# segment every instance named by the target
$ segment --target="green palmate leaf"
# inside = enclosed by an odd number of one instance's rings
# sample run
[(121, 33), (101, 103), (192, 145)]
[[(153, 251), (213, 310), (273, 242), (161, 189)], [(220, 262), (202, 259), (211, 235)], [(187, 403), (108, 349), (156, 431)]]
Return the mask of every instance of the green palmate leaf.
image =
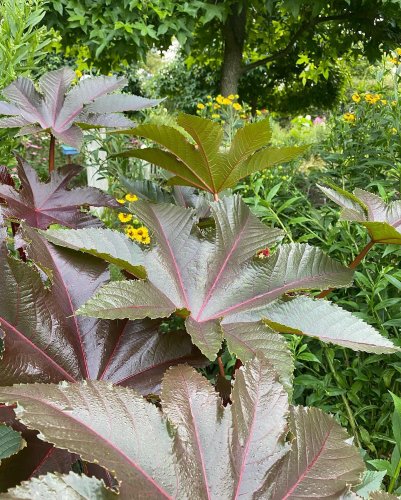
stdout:
[[(332, 418), (315, 409), (296, 408), (291, 410), (291, 444), (286, 442), (288, 427), (287, 418), (289, 410), (287, 393), (277, 381), (275, 373), (264, 358), (259, 355), (252, 361), (247, 363), (237, 373), (232, 394), (232, 405), (224, 407), (213, 387), (198, 373), (187, 366), (180, 366), (170, 369), (165, 376), (162, 389), (162, 414), (159, 409), (128, 389), (99, 382), (23, 385), (0, 389), (0, 401), (17, 402), (18, 417), (29, 426), (39, 430), (41, 438), (79, 454), (84, 460), (97, 461), (117, 476), (121, 500), (136, 498), (206, 498), (211, 499), (292, 498), (292, 492), (304, 497), (310, 492), (312, 498), (339, 498), (352, 485), (358, 483), (363, 464), (356, 448), (346, 442), (347, 435)], [(74, 475), (74, 488), (82, 487)]]
[[(202, 235), (194, 224), (193, 211), (170, 205), (154, 205), (140, 201), (136, 203), (136, 213), (151, 231), (155, 245), (145, 253), (145, 266), (149, 282), (126, 285), (115, 283), (107, 285), (81, 308), (77, 313), (105, 318), (142, 318), (148, 309), (156, 316), (158, 309), (166, 307), (169, 312), (174, 309), (187, 311), (186, 327), (194, 342), (209, 359), (214, 359), (225, 336), (224, 325), (239, 322), (254, 323), (265, 319), (264, 308), (288, 291), (348, 286), (352, 278), (352, 271), (328, 257), (320, 249), (300, 244), (283, 245), (267, 259), (254, 259), (257, 251), (273, 244), (281, 238), (281, 233), (262, 224), (241, 201), (239, 197), (235, 196), (210, 204), (215, 221), (215, 234)], [(392, 344), (371, 329), (372, 337), (368, 340), (354, 332), (351, 337), (341, 338), (341, 330), (332, 333), (331, 341), (369, 351), (384, 352), (391, 350)], [(324, 339), (326, 324), (323, 319), (322, 327), (317, 323), (311, 333)], [(349, 319), (349, 314), (338, 308), (337, 313)], [(362, 322), (355, 327), (367, 326)], [(116, 293), (121, 286), (118, 300)], [(238, 349), (238, 340), (234, 348)], [(148, 287), (148, 293), (143, 292)]]
[(126, 236), (119, 232), (108, 229), (91, 229), (84, 230), (50, 230), (42, 233), (49, 241), (57, 245), (91, 254), (123, 268), (139, 278), (146, 278), (146, 272), (143, 266), (144, 261), (142, 250), (136, 244), (129, 240)]
[[(159, 144), (163, 149), (151, 148), (130, 150), (117, 156), (139, 158), (155, 164), (175, 174), (174, 178), (170, 180), (170, 184), (180, 184), (193, 186), (216, 194), (228, 188), (234, 187), (238, 180), (252, 173), (281, 162), (289, 161), (302, 153), (305, 148), (264, 149), (272, 137), (268, 119), (247, 125), (238, 131), (232, 142), (230, 149), (226, 150), (222, 147), (223, 129), (219, 124), (201, 117), (183, 114), (178, 117), (177, 123), (186, 133), (182, 133), (173, 126), (144, 124), (128, 132), (140, 136)], [(190, 136), (195, 145), (188, 138)]]
[(17, 453), (25, 447), (26, 443), (21, 434), (10, 427), (4, 424), (0, 424), (0, 461), (13, 455)]
[(89, 477), (71, 472), (67, 475), (55, 474), (49, 474), (24, 482), (20, 485), (7, 491), (7, 493), (0, 495), (0, 498), (5, 500), (10, 499), (36, 499), (49, 500), (57, 498), (63, 499), (102, 500), (110, 500), (118, 498), (117, 494), (105, 487), (104, 483), (95, 477)]
[(348, 220), (360, 223), (368, 229), (372, 241), (376, 243), (395, 244), (401, 244), (401, 201), (396, 201), (386, 204), (381, 198), (376, 195), (360, 189), (355, 189), (353, 194), (347, 192), (336, 187), (331, 188), (327, 188), (319, 186), (322, 191), (342, 208), (340, 220)]
[(390, 353), (400, 351), (392, 342), (381, 335), (371, 326), (342, 308), (324, 300), (317, 300), (304, 296), (283, 302), (278, 301), (258, 310), (238, 314), (232, 317), (227, 317), (224, 321), (249, 321), (256, 316), (260, 318), (273, 329), (279, 332), (306, 335), (318, 338), (327, 343), (332, 343), (356, 350), (361, 350), (367, 352)]
[[(346, 444), (347, 433), (337, 425), (333, 417), (323, 414), (316, 408), (295, 407), (291, 409), (290, 428), (296, 437), (292, 444), (291, 451), (279, 462), (272, 468), (267, 477), (267, 482), (268, 487), (261, 491), (257, 498), (268, 498), (272, 500), (295, 498), (338, 498), (348, 490), (348, 486), (360, 482), (360, 476), (364, 469), (363, 460), (353, 447)], [(334, 467), (337, 480), (332, 481)]]

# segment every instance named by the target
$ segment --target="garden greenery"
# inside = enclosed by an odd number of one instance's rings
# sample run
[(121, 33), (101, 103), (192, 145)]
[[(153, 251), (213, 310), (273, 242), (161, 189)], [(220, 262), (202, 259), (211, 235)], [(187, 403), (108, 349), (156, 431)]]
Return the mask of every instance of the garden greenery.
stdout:
[[(249, 174), (295, 157), (303, 148), (269, 148), (271, 134), (267, 119), (240, 128), (228, 149), (222, 146), (223, 128), (206, 118), (180, 115), (177, 128), (149, 123), (124, 132), (157, 142), (162, 148), (133, 149), (123, 154), (151, 161), (173, 173), (166, 190), (147, 182), (131, 183), (131, 194), (119, 201), (93, 188), (69, 188), (80, 167), (67, 166), (51, 171), (49, 183), (40, 183), (33, 168), (19, 158), (18, 179), (0, 169), (1, 228), (0, 233), (0, 320), (3, 349), (0, 367), (0, 416), (4, 424), (0, 428), (0, 486), (6, 498), (55, 497), (114, 498), (118, 491), (121, 498), (321, 498), (362, 497), (380, 486), (365, 488), (364, 464), (358, 451), (334, 418), (317, 409), (291, 405), (293, 365), (287, 334), (305, 336), (358, 351), (384, 354), (398, 352), (398, 347), (363, 320), (321, 297), (329, 290), (351, 286), (354, 271), (309, 244), (281, 243), (283, 231), (263, 224), (230, 188)], [(117, 79), (84, 80), (63, 97), (73, 75), (66, 68), (41, 77), (42, 99), (30, 80), (18, 80), (4, 91), (10, 102), (1, 104), (11, 115), (54, 131), (55, 121), (40, 122), (50, 109), (55, 117), (68, 107), (69, 125), (83, 109), (97, 113), (101, 98), (103, 112), (137, 108), (138, 99), (115, 94), (102, 98), (98, 95), (122, 86)], [(393, 230), (398, 204), (385, 207), (379, 199), (358, 191), (354, 195), (322, 188), (377, 237), (370, 224), (380, 220), (381, 230)], [(146, 241), (103, 227), (101, 221), (88, 212), (88, 206), (118, 207), (120, 221), (140, 220), (147, 232)], [(224, 399), (202, 375), (216, 358), (226, 387)], [(221, 353), (228, 351), (236, 360), (233, 380), (224, 370)]]

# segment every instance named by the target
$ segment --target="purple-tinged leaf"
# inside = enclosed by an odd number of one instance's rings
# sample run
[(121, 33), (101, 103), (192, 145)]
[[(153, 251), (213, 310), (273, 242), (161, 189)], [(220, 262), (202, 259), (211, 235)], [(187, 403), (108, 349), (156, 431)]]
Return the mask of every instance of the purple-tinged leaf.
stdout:
[[(0, 120), (0, 128), (21, 128), (19, 135), (29, 134), (44, 131), (52, 134), (61, 141), (79, 149), (83, 140), (83, 134), (77, 124), (82, 124), (84, 129), (90, 126), (113, 127), (125, 128), (134, 126), (133, 122), (123, 116), (115, 113), (121, 110), (135, 110), (156, 105), (159, 101), (152, 100), (124, 94), (110, 96), (104, 95), (128, 84), (126, 79), (113, 76), (102, 76), (83, 79), (68, 91), (76, 75), (71, 68), (62, 68), (43, 75), (39, 80), (40, 93), (36, 90), (32, 81), (23, 77), (19, 78), (3, 90), (3, 94), (11, 102), (0, 101), (0, 114), (9, 116)], [(90, 105), (93, 109), (86, 109), (84, 105)], [(102, 100), (97, 104), (97, 98)]]
[(391, 202), (387, 204), (378, 196), (358, 188), (354, 190), (353, 194), (347, 192), (337, 187), (329, 188), (318, 186), (325, 194), (342, 208), (340, 219), (358, 222), (367, 228), (373, 243), (396, 244), (401, 244), (401, 200)]
[(8, 116), (16, 115), (20, 114), (20, 108), (14, 105), (8, 103), (4, 101), (0, 101), (0, 115), (10, 115)]
[(204, 377), (189, 367), (182, 365), (169, 370), (164, 377), (162, 387), (162, 405), (164, 413), (177, 430), (174, 445), (174, 453), (180, 458), (179, 467), (181, 494), (184, 498), (231, 498), (234, 478), (230, 469), (229, 431), (232, 423), (230, 412), (225, 410), (217, 393)]
[[(173, 441), (168, 432), (165, 420), (157, 408), (129, 389), (121, 387), (114, 387), (107, 383), (89, 381), (79, 384), (63, 383), (59, 385), (39, 384), (23, 385), (0, 389), (0, 400), (18, 400), (17, 410), (19, 418), (29, 427), (39, 430), (42, 439), (53, 443), (59, 448), (63, 448), (78, 454), (88, 462), (98, 462), (114, 474), (121, 482), (120, 493), (123, 498), (130, 498), (134, 490), (137, 497), (148, 498), (171, 498), (175, 496), (177, 485), (175, 458), (173, 454)], [(149, 444), (150, 435), (155, 445)]]
[(92, 318), (74, 316), (74, 310), (82, 305), (109, 277), (106, 264), (97, 258), (54, 246), (33, 230), (25, 227), (22, 235), (27, 243), (26, 252), (49, 277), (50, 288), (45, 286), (39, 273), (31, 266), (7, 256), (4, 245), (0, 263), (0, 280), (3, 284), (0, 290), (0, 324), (5, 333), (5, 349), (0, 367), (0, 380), (3, 385), (19, 382), (57, 382), (63, 380), (81, 380), (87, 378), (109, 380), (116, 384), (130, 385), (143, 393), (157, 392), (163, 371), (168, 367), (185, 361), (196, 366), (203, 366), (206, 360), (191, 343), (189, 335), (183, 332), (160, 333), (160, 321), (103, 321)]
[(54, 127), (58, 115), (62, 107), (64, 100), (64, 95), (73, 81), (76, 77), (75, 73), (71, 68), (66, 67), (46, 73), (39, 79), (39, 85), (44, 97), (42, 105), (42, 111), (47, 120), (48, 127)]
[(97, 98), (95, 102), (88, 104), (86, 110), (91, 113), (109, 113), (129, 111), (137, 111), (149, 107), (158, 105), (162, 100), (156, 99), (152, 100), (135, 95), (121, 94), (109, 95)]
[(7, 167), (3, 165), (0, 165), (0, 184), (7, 185), (14, 187), (15, 185), (14, 181)]
[(2, 495), (3, 500), (22, 499), (31, 499), (36, 498), (45, 499), (58, 498), (69, 499), (78, 498), (82, 500), (91, 500), (95, 499), (110, 500), (117, 500), (117, 494), (112, 490), (106, 488), (103, 482), (95, 478), (70, 472), (68, 475), (54, 474), (49, 473), (47, 475), (32, 479), (7, 491), (7, 493)]
[[(235, 490), (232, 498), (252, 498), (252, 494), (260, 489), (265, 481), (266, 472), (281, 458), (287, 454), (289, 448), (285, 444), (285, 438), (287, 431), (288, 394), (276, 380), (276, 375), (271, 366), (263, 357), (257, 356), (254, 361), (247, 364), (245, 368), (238, 370), (232, 394), (232, 432), (230, 436), (231, 461), (234, 477)], [(267, 408), (269, 413), (267, 418)]]
[(74, 228), (100, 224), (97, 219), (85, 213), (81, 212), (80, 207), (84, 205), (117, 207), (118, 203), (110, 196), (95, 188), (90, 187), (68, 190), (67, 187), (71, 179), (79, 173), (81, 167), (74, 165), (68, 165), (52, 173), (50, 181), (46, 183), (40, 182), (34, 169), (22, 159), (18, 157), (18, 173), (21, 183), (21, 187), (19, 191), (8, 185), (0, 185), (0, 198), (6, 201), (7, 206), (4, 210), (4, 216), (25, 220), (30, 226), (45, 229), (51, 224), (55, 223)]
[[(142, 318), (151, 311), (152, 317), (157, 317), (159, 305), (167, 307), (169, 314), (172, 309), (183, 310), (186, 317), (186, 327), (194, 342), (209, 359), (214, 359), (220, 348), (223, 337), (220, 324), (245, 323), (253, 323), (268, 319), (265, 310), (275, 300), (290, 291), (346, 286), (351, 284), (353, 271), (328, 257), (318, 248), (300, 244), (281, 245), (268, 259), (252, 258), (258, 250), (271, 245), (281, 238), (281, 231), (270, 229), (259, 222), (236, 196), (224, 198), (216, 203), (211, 204), (216, 226), (215, 234), (203, 235), (195, 225), (193, 211), (171, 205), (151, 204), (141, 201), (135, 202), (135, 213), (149, 229), (156, 244), (145, 252), (144, 264), (149, 280), (141, 284), (121, 285), (117, 282), (104, 287), (76, 313), (107, 318)], [(315, 322), (312, 330), (303, 332), (323, 339), (327, 329), (330, 333), (332, 341), (356, 349), (378, 352), (396, 351), (390, 342), (366, 325), (339, 308), (332, 308), (336, 313), (336, 323), (328, 330), (325, 319), (314, 313)], [(356, 332), (349, 339), (342, 337), (343, 331), (334, 328), (343, 321), (349, 326), (350, 317), (357, 328), (364, 327), (364, 332), (372, 334), (368, 342)], [(301, 332), (303, 323), (301, 302), (294, 302), (294, 317), (299, 319)], [(312, 301), (312, 305), (319, 309), (321, 303)], [(300, 310), (295, 309), (300, 303)]]
[(363, 461), (356, 448), (345, 441), (349, 438), (346, 433), (335, 421), (333, 417), (326, 415), (316, 408), (295, 407), (291, 410), (290, 429), (294, 436), (291, 446), (291, 450), (268, 474), (263, 489), (259, 491), (255, 498), (267, 498), (274, 500), (295, 499), (299, 498), (334, 499), (339, 498), (347, 491), (350, 485), (359, 483), (361, 474), (364, 469)]
[(0, 422), (4, 423), (20, 433), (27, 444), (18, 454), (6, 459), (2, 460), (0, 471), (0, 492), (4, 492), (22, 481), (50, 472), (55, 471), (66, 473), (71, 469), (71, 465), (77, 460), (78, 456), (56, 448), (52, 445), (37, 438), (37, 432), (28, 428), (15, 418), (14, 410), (10, 407), (0, 405)]
[[(286, 442), (288, 405), (287, 395), (267, 361), (259, 355), (238, 371), (232, 395), (233, 405), (224, 408), (214, 390), (202, 376), (186, 366), (173, 367), (165, 375), (162, 392), (162, 407), (164, 415), (157, 408), (130, 390), (101, 382), (23, 385), (0, 389), (0, 401), (17, 405), (17, 416), (30, 428), (38, 429), (42, 439), (78, 454), (86, 461), (97, 462), (115, 474), (120, 483), (121, 499), (132, 498), (132, 492), (139, 498), (298, 498), (294, 493), (310, 498), (338, 498), (353, 484), (359, 484), (363, 463), (356, 448), (346, 443), (347, 436), (334, 420), (316, 409), (306, 410), (298, 407), (291, 411), (291, 449)], [(149, 435), (157, 445), (149, 445)]]

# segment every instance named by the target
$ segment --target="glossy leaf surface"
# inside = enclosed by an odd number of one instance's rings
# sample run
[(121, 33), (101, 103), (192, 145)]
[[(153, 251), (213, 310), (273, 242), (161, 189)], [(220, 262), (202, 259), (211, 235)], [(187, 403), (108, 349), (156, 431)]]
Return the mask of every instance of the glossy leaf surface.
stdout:
[(25, 77), (20, 77), (1, 91), (9, 102), (0, 101), (0, 113), (9, 116), (0, 119), (0, 128), (20, 128), (19, 135), (34, 133), (42, 130), (49, 131), (56, 137), (63, 142), (79, 149), (83, 140), (83, 134), (77, 124), (82, 125), (86, 128), (93, 126), (106, 127), (129, 127), (134, 125), (132, 121), (123, 116), (115, 113), (123, 111), (135, 111), (158, 104), (160, 100), (149, 100), (135, 95), (106, 95), (127, 85), (127, 79), (114, 76), (99, 76), (82, 79), (77, 85), (70, 87), (77, 74), (70, 68), (66, 67), (44, 74), (39, 80), (40, 93), (36, 90), (32, 81)]
[(81, 171), (81, 167), (74, 165), (69, 165), (52, 172), (49, 183), (44, 183), (39, 181), (36, 171), (22, 158), (18, 158), (18, 175), (22, 185), (18, 191), (9, 183), (0, 184), (0, 202), (5, 203), (4, 216), (10, 218), (24, 220), (28, 225), (45, 230), (50, 224), (58, 224), (72, 228), (100, 225), (100, 221), (88, 213), (82, 212), (80, 207), (89, 205), (100, 207), (106, 206), (115, 208), (119, 205), (113, 198), (98, 189), (91, 187), (68, 189), (68, 183)]
[[(228, 188), (234, 187), (239, 179), (259, 170), (268, 168), (277, 163), (288, 161), (298, 156), (303, 152), (304, 148), (293, 147), (280, 149), (275, 148), (265, 149), (271, 137), (271, 131), (268, 119), (247, 125), (238, 131), (233, 140), (230, 148), (226, 150), (222, 147), (223, 129), (221, 125), (207, 119), (196, 116), (181, 114), (176, 121), (186, 134), (171, 126), (163, 125), (144, 124), (130, 131), (133, 135), (144, 137), (156, 143), (164, 149), (150, 148), (130, 150), (119, 155), (125, 157), (136, 157), (157, 165), (175, 174), (170, 183), (188, 185), (216, 194)], [(192, 140), (188, 140), (188, 134)]]
[[(217, 394), (202, 376), (187, 366), (172, 367), (164, 377), (162, 393), (162, 406), (164, 415), (154, 406), (135, 394), (132, 390), (94, 381), (76, 384), (64, 383), (57, 386), (45, 384), (8, 387), (0, 390), (0, 400), (12, 403), (18, 400), (18, 415), (26, 425), (40, 430), (42, 438), (78, 454), (87, 461), (97, 461), (115, 474), (121, 482), (120, 495), (122, 499), (132, 498), (133, 491), (138, 498), (206, 498), (210, 499), (297, 498), (290, 493), (312, 492), (312, 497), (319, 498), (318, 493), (329, 493), (328, 498), (338, 498), (353, 484), (358, 483), (363, 464), (356, 448), (346, 442), (347, 436), (334, 420), (317, 409), (296, 408), (291, 410), (291, 443), (286, 443), (288, 428), (287, 418), (289, 410), (287, 395), (265, 358), (259, 356), (247, 363), (237, 374), (232, 396), (233, 404), (224, 408)], [(149, 435), (156, 440), (158, 446), (149, 446)], [(217, 461), (216, 457), (231, 458)]]
[(358, 222), (368, 229), (372, 241), (376, 243), (393, 244), (401, 244), (401, 201), (399, 200), (386, 204), (378, 195), (356, 188), (352, 194), (335, 187), (330, 188), (319, 186), (325, 194), (342, 208), (340, 219)]

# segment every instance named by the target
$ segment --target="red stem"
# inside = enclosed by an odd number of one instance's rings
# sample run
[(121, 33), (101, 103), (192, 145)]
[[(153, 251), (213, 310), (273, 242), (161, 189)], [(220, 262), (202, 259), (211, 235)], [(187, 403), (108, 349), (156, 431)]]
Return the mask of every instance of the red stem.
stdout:
[(54, 171), (55, 167), (55, 138), (53, 134), (50, 134), (50, 138), (49, 157), (49, 174), (50, 174)]
[[(349, 265), (349, 269), (355, 269), (363, 259), (375, 243), (372, 239), (360, 252), (356, 257)], [(332, 292), (335, 288), (330, 288), (328, 289), (323, 291), (319, 294), (315, 297), (319, 299), (325, 297)]]
[(218, 362), (220, 375), (224, 378), (225, 378), (225, 372), (224, 367), (221, 356), (220, 355), (217, 359)]

